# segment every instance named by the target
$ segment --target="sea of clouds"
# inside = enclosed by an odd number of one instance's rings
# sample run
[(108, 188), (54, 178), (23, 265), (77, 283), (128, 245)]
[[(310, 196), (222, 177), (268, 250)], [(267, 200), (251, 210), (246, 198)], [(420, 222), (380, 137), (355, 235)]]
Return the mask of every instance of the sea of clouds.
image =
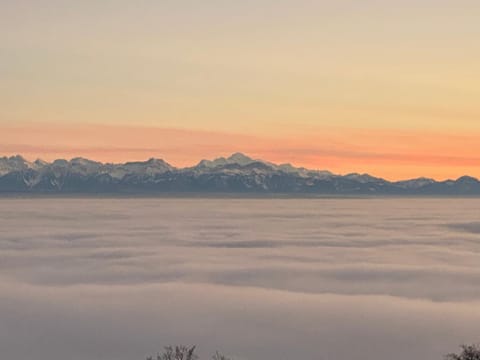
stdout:
[(10, 360), (141, 360), (171, 343), (198, 344), (201, 356), (219, 349), (238, 360), (321, 359), (330, 360), (439, 359), (463, 342), (480, 342), (480, 200), (472, 199), (55, 199), (0, 199), (0, 357)]

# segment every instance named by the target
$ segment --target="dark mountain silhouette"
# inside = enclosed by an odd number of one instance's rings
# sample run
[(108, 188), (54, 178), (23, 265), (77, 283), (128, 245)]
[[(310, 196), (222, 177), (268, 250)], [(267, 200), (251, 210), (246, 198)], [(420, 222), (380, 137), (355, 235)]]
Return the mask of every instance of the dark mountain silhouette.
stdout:
[(295, 167), (289, 164), (278, 165), (265, 161), (253, 159), (240, 153), (236, 153), (229, 157), (212, 160), (202, 160), (195, 167), (177, 168), (160, 159), (152, 159), (142, 162), (129, 162), (121, 164), (106, 164), (82, 158), (75, 158), (68, 161), (61, 159), (49, 163), (41, 160), (30, 162), (20, 156), (6, 157), (0, 158), (0, 193), (91, 193), (257, 193), (314, 194), (325, 195), (419, 195), (472, 196), (480, 195), (480, 183), (476, 178), (465, 176), (455, 180), (439, 181), (423, 178), (392, 182), (366, 174), (337, 175), (327, 171), (321, 171)]

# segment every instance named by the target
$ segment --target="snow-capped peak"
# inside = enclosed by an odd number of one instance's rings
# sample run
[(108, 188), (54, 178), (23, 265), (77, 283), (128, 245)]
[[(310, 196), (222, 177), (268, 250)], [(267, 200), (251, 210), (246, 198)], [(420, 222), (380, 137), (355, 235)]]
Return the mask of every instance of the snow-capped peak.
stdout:
[(227, 160), (227, 162), (231, 163), (235, 163), (241, 165), (247, 165), (255, 161), (249, 157), (239, 152), (232, 154)]
[(421, 177), (420, 178), (405, 180), (396, 182), (396, 184), (406, 189), (417, 189), (426, 185), (427, 185), (431, 184), (435, 182), (435, 180), (429, 178)]
[(236, 165), (245, 166), (256, 161), (247, 156), (238, 152), (233, 154), (229, 158), (221, 157), (217, 158), (213, 160), (203, 160), (199, 162), (198, 167), (211, 168), (233, 164), (238, 164)]
[(28, 169), (31, 165), (30, 163), (21, 156), (20, 155), (16, 155), (14, 156), (8, 157), (4, 157), (0, 158), (0, 176), (4, 175), (13, 171), (18, 171)]
[(98, 165), (102, 163), (100, 163), (95, 161), (80, 157), (77, 157), (70, 160), (71, 165), (72, 164), (88, 166), (89, 165)]
[(49, 163), (48, 162), (43, 160), (39, 158), (37, 159), (32, 163), (35, 164), (37, 166), (47, 166)]
[(346, 175), (345, 174), (345, 178), (350, 179), (348, 180), (353, 180), (357, 181), (361, 183), (366, 183), (378, 181), (383, 181), (383, 179), (377, 178), (372, 176), (368, 174), (351, 173)]

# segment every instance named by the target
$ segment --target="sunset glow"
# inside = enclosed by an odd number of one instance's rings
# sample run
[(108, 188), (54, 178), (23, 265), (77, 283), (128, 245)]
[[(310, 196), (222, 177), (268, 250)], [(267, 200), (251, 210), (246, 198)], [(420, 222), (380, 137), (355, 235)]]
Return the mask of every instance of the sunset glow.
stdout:
[(33, 1), (0, 3), (0, 40), (2, 44), (0, 74), (0, 155), (21, 154), (29, 159), (85, 156), (97, 160), (119, 162), (159, 157), (177, 166), (191, 165), (204, 158), (224, 156), (237, 151), (270, 161), (330, 170), (337, 173), (366, 172), (389, 179), (425, 176), (439, 179), (454, 178), (464, 175), (480, 176), (480, 47), (479, 4), (472, 1), (401, 1), (262, 1), (250, 2), (140, 1), (135, 7), (129, 2), (63, 2), (48, 0), (40, 3)]
[(61, 158), (85, 157), (105, 162), (118, 162), (144, 160), (152, 157), (161, 158), (175, 166), (188, 166), (196, 164), (202, 159), (229, 155), (235, 152), (244, 152), (253, 157), (280, 163), (288, 162), (298, 166), (314, 169), (327, 169), (340, 174), (355, 172), (367, 172), (390, 180), (412, 178), (424, 173), (437, 179), (456, 178), (466, 174), (480, 177), (480, 143), (476, 135), (409, 131), (393, 131), (374, 129), (323, 128), (309, 133), (293, 132), (289, 135), (275, 136), (169, 128), (102, 125), (76, 125), (64, 126), (43, 124), (18, 127), (5, 126), (1, 130), (5, 140), (0, 145), (0, 152), (7, 155), (21, 154), (31, 160), (38, 158), (49, 160)]

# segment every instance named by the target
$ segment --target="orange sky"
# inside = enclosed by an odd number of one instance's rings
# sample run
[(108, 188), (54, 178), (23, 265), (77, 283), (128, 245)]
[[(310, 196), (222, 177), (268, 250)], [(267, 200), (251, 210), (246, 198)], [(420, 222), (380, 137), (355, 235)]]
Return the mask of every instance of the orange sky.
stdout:
[(480, 144), (477, 134), (453, 134), (429, 131), (362, 129), (324, 127), (316, 129), (310, 128), (309, 132), (294, 132), (277, 136), (262, 136), (228, 132), (152, 127), (109, 125), (66, 125), (43, 124), (24, 126), (0, 126), (3, 141), (0, 145), (0, 153), (11, 155), (19, 153), (32, 160), (38, 157), (48, 160), (81, 156), (106, 162), (120, 162), (134, 160), (142, 160), (152, 157), (162, 158), (176, 166), (186, 166), (195, 164), (202, 159), (228, 155), (240, 151), (250, 156), (278, 163), (289, 162), (295, 165), (316, 169), (327, 169), (337, 173), (364, 172), (390, 179), (401, 179), (422, 176), (429, 176), (439, 179), (454, 178), (467, 174), (480, 177)]

